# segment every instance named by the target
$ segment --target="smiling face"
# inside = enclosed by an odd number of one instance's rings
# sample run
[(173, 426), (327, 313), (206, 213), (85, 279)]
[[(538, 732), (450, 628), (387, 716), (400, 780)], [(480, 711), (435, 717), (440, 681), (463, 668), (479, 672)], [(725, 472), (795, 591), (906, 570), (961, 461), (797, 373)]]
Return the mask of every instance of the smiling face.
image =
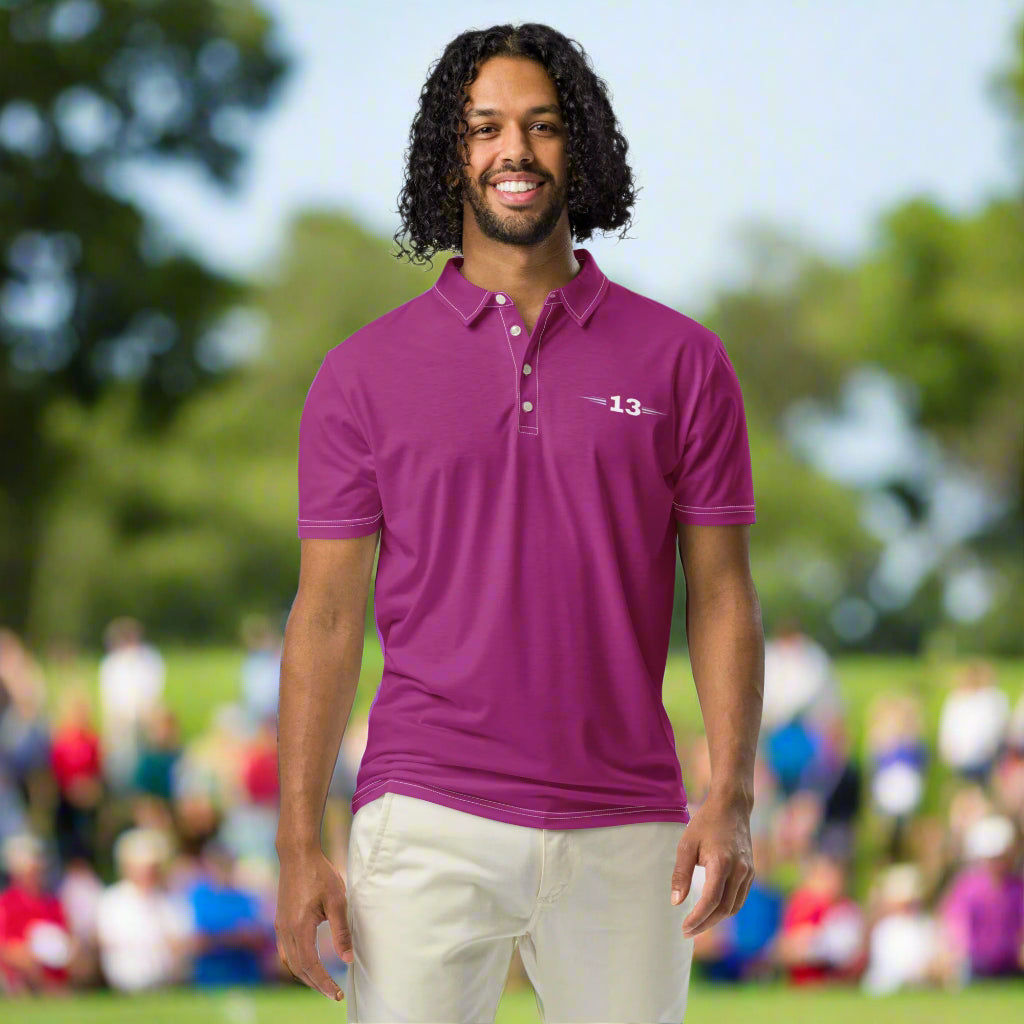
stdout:
[[(463, 196), (473, 218), (464, 217), (464, 232), (475, 224), (481, 234), (498, 243), (525, 246), (535, 245), (547, 239), (560, 224), (568, 236), (566, 131), (554, 82), (538, 62), (520, 57), (494, 57), (484, 63), (468, 89), (469, 101), (463, 113), (469, 125), (465, 141), (468, 148), (468, 164), (463, 165)], [(537, 186), (528, 192), (501, 192), (495, 184), (506, 175), (529, 179)]]

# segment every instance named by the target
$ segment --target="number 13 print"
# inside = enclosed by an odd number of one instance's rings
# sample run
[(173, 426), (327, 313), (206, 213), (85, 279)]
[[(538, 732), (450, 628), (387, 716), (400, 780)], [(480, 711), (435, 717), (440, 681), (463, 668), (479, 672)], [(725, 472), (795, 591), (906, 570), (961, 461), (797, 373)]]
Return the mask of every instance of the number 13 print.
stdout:
[(617, 395), (611, 396), (612, 402), (610, 409), (611, 411), (622, 412), (636, 416), (641, 415), (641, 403), (638, 399), (632, 398), (625, 399), (626, 404), (631, 408), (624, 409), (620, 407), (619, 402), (621, 396)]

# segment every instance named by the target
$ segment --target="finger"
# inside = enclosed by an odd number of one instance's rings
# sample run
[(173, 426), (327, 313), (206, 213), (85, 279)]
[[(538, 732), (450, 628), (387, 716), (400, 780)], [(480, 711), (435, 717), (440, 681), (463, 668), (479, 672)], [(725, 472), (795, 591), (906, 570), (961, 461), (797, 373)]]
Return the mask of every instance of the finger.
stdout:
[(277, 934), (276, 943), (277, 951), (280, 961), (296, 981), (300, 980), (291, 969), (280, 934)]
[(698, 855), (698, 846), (696, 842), (688, 842), (685, 837), (678, 844), (676, 864), (673, 872), (671, 886), (673, 894), (679, 892), (679, 898), (673, 903), (682, 903), (688, 895), (692, 882), (693, 873), (697, 863)]
[(736, 896), (730, 915), (736, 914), (743, 906), (749, 894), (754, 878), (754, 874), (751, 870), (746, 876), (742, 884), (738, 890)]
[(725, 887), (722, 898), (719, 904), (702, 924), (701, 931), (709, 930), (720, 921), (731, 914), (736, 898), (746, 879), (746, 873), (742, 867), (737, 866), (730, 876)]
[(320, 992), (333, 1001), (338, 1001), (344, 998), (342, 991), (325, 969), (320, 959), (316, 944), (316, 926), (304, 930), (295, 937), (294, 945), (286, 947), (293, 970), (299, 980)]
[(330, 903), (326, 909), (331, 932), (332, 943), (337, 954), (345, 963), (352, 964), (354, 957), (351, 936), (347, 919), (347, 905), (343, 898)]
[(731, 865), (724, 856), (713, 856), (705, 867), (706, 879), (700, 899), (683, 923), (683, 932), (689, 937), (696, 933), (706, 919), (718, 906), (722, 898)]

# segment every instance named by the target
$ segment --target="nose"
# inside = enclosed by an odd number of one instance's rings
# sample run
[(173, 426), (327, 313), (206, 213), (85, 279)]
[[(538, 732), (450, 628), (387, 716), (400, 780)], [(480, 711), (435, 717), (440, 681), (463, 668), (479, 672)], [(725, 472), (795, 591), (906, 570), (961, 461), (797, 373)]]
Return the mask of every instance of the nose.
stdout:
[(532, 151), (529, 134), (517, 124), (510, 122), (502, 133), (501, 159), (503, 163), (518, 166), (525, 161), (527, 163), (532, 160)]

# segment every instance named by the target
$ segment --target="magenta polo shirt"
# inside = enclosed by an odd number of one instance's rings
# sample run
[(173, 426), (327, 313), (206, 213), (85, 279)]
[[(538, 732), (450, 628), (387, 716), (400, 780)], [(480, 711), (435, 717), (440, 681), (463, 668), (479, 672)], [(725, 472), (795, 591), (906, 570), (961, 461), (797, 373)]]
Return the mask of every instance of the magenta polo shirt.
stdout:
[(677, 522), (712, 525), (755, 523), (750, 453), (740, 385), (720, 338), (695, 320), (609, 280), (586, 249), (574, 250), (581, 269), (569, 283), (550, 292), (531, 333), (507, 293), (484, 290), (461, 277), (462, 256), (449, 258), (435, 286), (360, 329), (328, 352), (310, 387), (301, 418), (298, 463), (298, 536), (339, 538), (381, 533), (372, 608), (383, 655), (383, 675), (369, 715), (367, 744), (358, 772), (351, 812), (386, 792), (404, 794), (495, 820), (541, 828), (587, 828), (647, 821), (690, 821), (673, 731), (662, 701), (678, 555)]

